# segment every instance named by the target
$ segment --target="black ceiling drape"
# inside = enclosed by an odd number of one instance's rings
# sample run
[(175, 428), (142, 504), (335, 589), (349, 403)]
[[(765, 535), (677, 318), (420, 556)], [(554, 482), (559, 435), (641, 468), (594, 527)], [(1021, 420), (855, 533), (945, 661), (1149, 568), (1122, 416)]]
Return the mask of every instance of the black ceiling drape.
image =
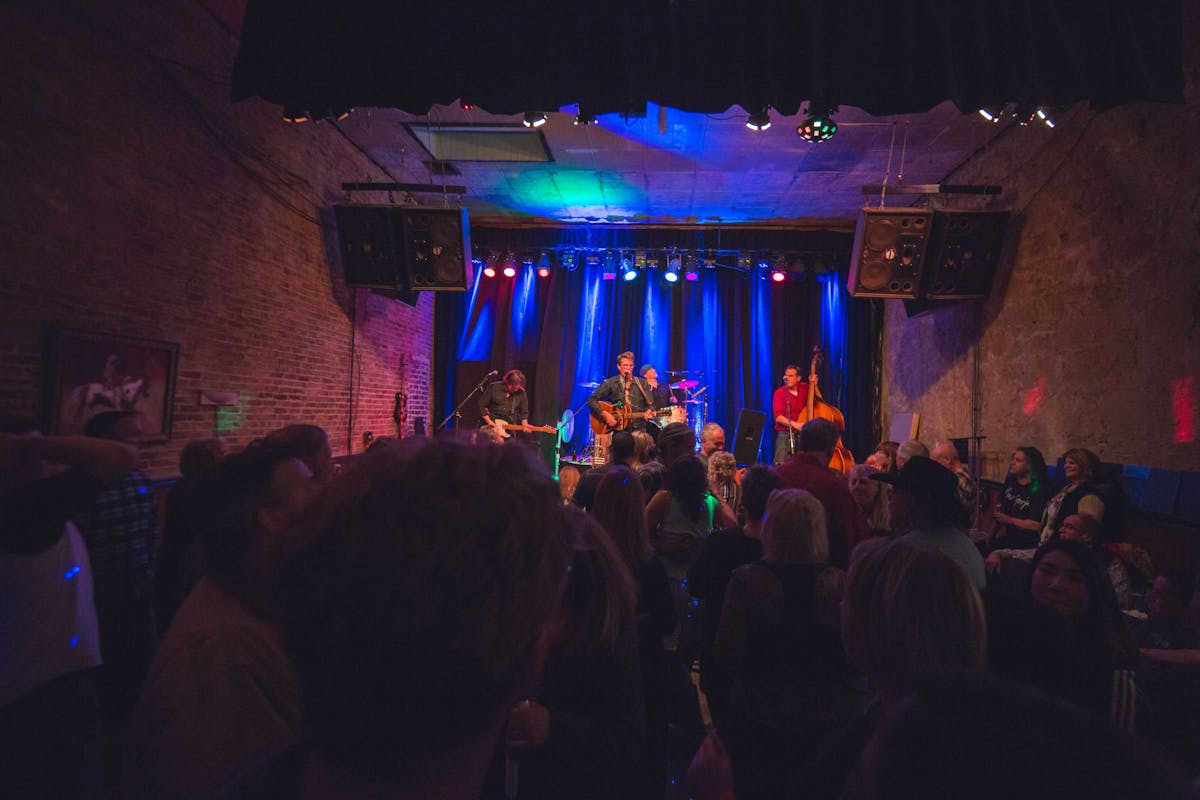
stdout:
[(858, 106), (874, 114), (922, 112), (949, 98), (965, 111), (1012, 101), (1056, 106), (1085, 100), (1098, 109), (1134, 100), (1183, 101), (1181, 0), (811, 0), (593, 0), (586, 2), (435, 0), (399, 3), (382, 0), (249, 0), (231, 87), (234, 101), (254, 96), (312, 111), (352, 106), (396, 107), (417, 114), (462, 97), (495, 114), (553, 109), (583, 100), (596, 113), (618, 112), (648, 100), (689, 111), (716, 113), (736, 103), (750, 109), (770, 105), (785, 114), (795, 113), (805, 100)]

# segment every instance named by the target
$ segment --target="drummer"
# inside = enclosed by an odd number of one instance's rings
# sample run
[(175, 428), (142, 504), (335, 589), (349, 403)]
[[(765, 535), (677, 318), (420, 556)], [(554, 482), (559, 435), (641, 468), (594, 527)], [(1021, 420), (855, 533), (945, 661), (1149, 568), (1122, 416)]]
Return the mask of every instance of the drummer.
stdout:
[(639, 374), (647, 387), (651, 401), (651, 407), (656, 410), (678, 403), (667, 384), (659, 382), (657, 370), (650, 364), (645, 364), (640, 369)]

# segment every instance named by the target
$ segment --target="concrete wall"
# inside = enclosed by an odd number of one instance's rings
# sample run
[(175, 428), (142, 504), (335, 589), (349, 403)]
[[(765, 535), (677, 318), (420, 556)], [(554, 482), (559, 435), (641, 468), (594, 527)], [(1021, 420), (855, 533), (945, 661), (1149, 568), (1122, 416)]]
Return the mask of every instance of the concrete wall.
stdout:
[[(946, 179), (952, 183), (997, 183), (1005, 190), (997, 206), (1017, 212), (1009, 243), (1012, 255), (987, 302), (939, 309), (909, 318), (899, 300), (886, 302), (885, 412), (920, 411), (920, 438), (925, 441), (971, 434), (973, 365), (978, 356), (981, 383), (979, 418), (988, 477), (1002, 478), (1012, 448), (1027, 444), (1039, 447), (1051, 462), (1070, 446), (1091, 447), (1103, 460), (1176, 469), (1200, 469), (1197, 397), (1200, 393), (1200, 143), (1200, 11), (1192, 10), (1187, 21), (1187, 105), (1138, 103), (1097, 113), (1081, 106), (1062, 111), (1056, 128), (1015, 126)], [(970, 199), (953, 202), (952, 207), (978, 207)]]
[[(0, 52), (5, 52), (6, 76), (0, 87), (0, 104), (11, 113), (0, 131), (5, 197), (0, 217), (4, 238), (0, 292), (0, 412), (44, 416), (47, 345), (56, 328), (155, 338), (181, 345), (172, 441), (146, 448), (146, 466), (154, 472), (171, 473), (186, 441), (221, 434), (235, 447), (291, 421), (315, 423), (330, 431), (335, 454), (361, 449), (361, 433), (396, 434), (391, 418), (394, 393), (402, 388), (401, 363), (406, 364), (409, 416), (430, 416), (433, 298), (426, 293), (415, 308), (344, 287), (331, 206), (347, 200), (341, 181), (386, 179), (328, 125), (284, 125), (276, 108), (256, 100), (230, 105), (228, 85), (241, 24), (241, 1), (209, 3), (94, 2), (83, 4), (6, 3), (0, 13)], [(237, 392), (241, 401), (231, 408), (199, 405), (201, 388)], [(342, 124), (351, 131), (365, 120), (352, 117)]]

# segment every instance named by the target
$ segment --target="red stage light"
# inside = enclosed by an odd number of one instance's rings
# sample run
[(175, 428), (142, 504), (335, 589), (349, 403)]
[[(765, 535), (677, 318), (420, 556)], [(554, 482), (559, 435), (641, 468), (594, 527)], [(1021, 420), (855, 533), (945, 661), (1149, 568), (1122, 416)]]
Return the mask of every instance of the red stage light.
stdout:
[(484, 268), (483, 271), (484, 276), (489, 278), (493, 278), (497, 275), (495, 268), (489, 265)]
[(787, 276), (784, 272), (779, 270), (776, 270), (771, 273), (771, 280), (777, 283), (785, 281)]
[(506, 266), (503, 271), (503, 275), (507, 278), (514, 278), (516, 275), (516, 271), (515, 267), (511, 266)]
[(537, 274), (539, 278), (546, 278), (550, 277), (550, 269), (543, 267), (538, 269)]

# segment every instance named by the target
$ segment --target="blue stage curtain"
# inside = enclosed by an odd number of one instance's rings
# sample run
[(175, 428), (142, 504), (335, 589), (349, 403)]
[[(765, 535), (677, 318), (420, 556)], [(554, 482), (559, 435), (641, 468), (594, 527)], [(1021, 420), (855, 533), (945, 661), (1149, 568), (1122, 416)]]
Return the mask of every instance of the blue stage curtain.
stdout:
[[(566, 450), (582, 450), (588, 439), (589, 416), (584, 404), (594, 384), (615, 373), (616, 358), (622, 352), (633, 351), (636, 365), (654, 364), (663, 380), (697, 380), (701, 402), (689, 405), (689, 420), (697, 425), (709, 420), (723, 425), (731, 442), (741, 408), (770, 412), (771, 398), (786, 364), (795, 364), (807, 375), (813, 345), (820, 344), (828, 356), (820, 383), (826, 400), (842, 407), (847, 419), (847, 442), (864, 443), (875, 435), (871, 403), (857, 402), (849, 414), (845, 398), (873, 395), (870, 343), (877, 339), (878, 316), (847, 307), (863, 302), (848, 297), (843, 274), (831, 272), (776, 284), (759, 270), (700, 269), (698, 280), (666, 283), (660, 270), (642, 270), (636, 281), (604, 280), (605, 266), (580, 259), (574, 269), (554, 268), (549, 278), (538, 278), (532, 266), (519, 266), (516, 279), (477, 277), (467, 293), (438, 296), (435, 403), (444, 417), (492, 370), (523, 369), (529, 380), (532, 423), (553, 424), (566, 409), (576, 413), (575, 435)], [(476, 426), (479, 408), (474, 398), (466, 406), (459, 425)], [(769, 460), (773, 443), (768, 427), (759, 460)], [(852, 340), (868, 343), (859, 349), (851, 346)]]

